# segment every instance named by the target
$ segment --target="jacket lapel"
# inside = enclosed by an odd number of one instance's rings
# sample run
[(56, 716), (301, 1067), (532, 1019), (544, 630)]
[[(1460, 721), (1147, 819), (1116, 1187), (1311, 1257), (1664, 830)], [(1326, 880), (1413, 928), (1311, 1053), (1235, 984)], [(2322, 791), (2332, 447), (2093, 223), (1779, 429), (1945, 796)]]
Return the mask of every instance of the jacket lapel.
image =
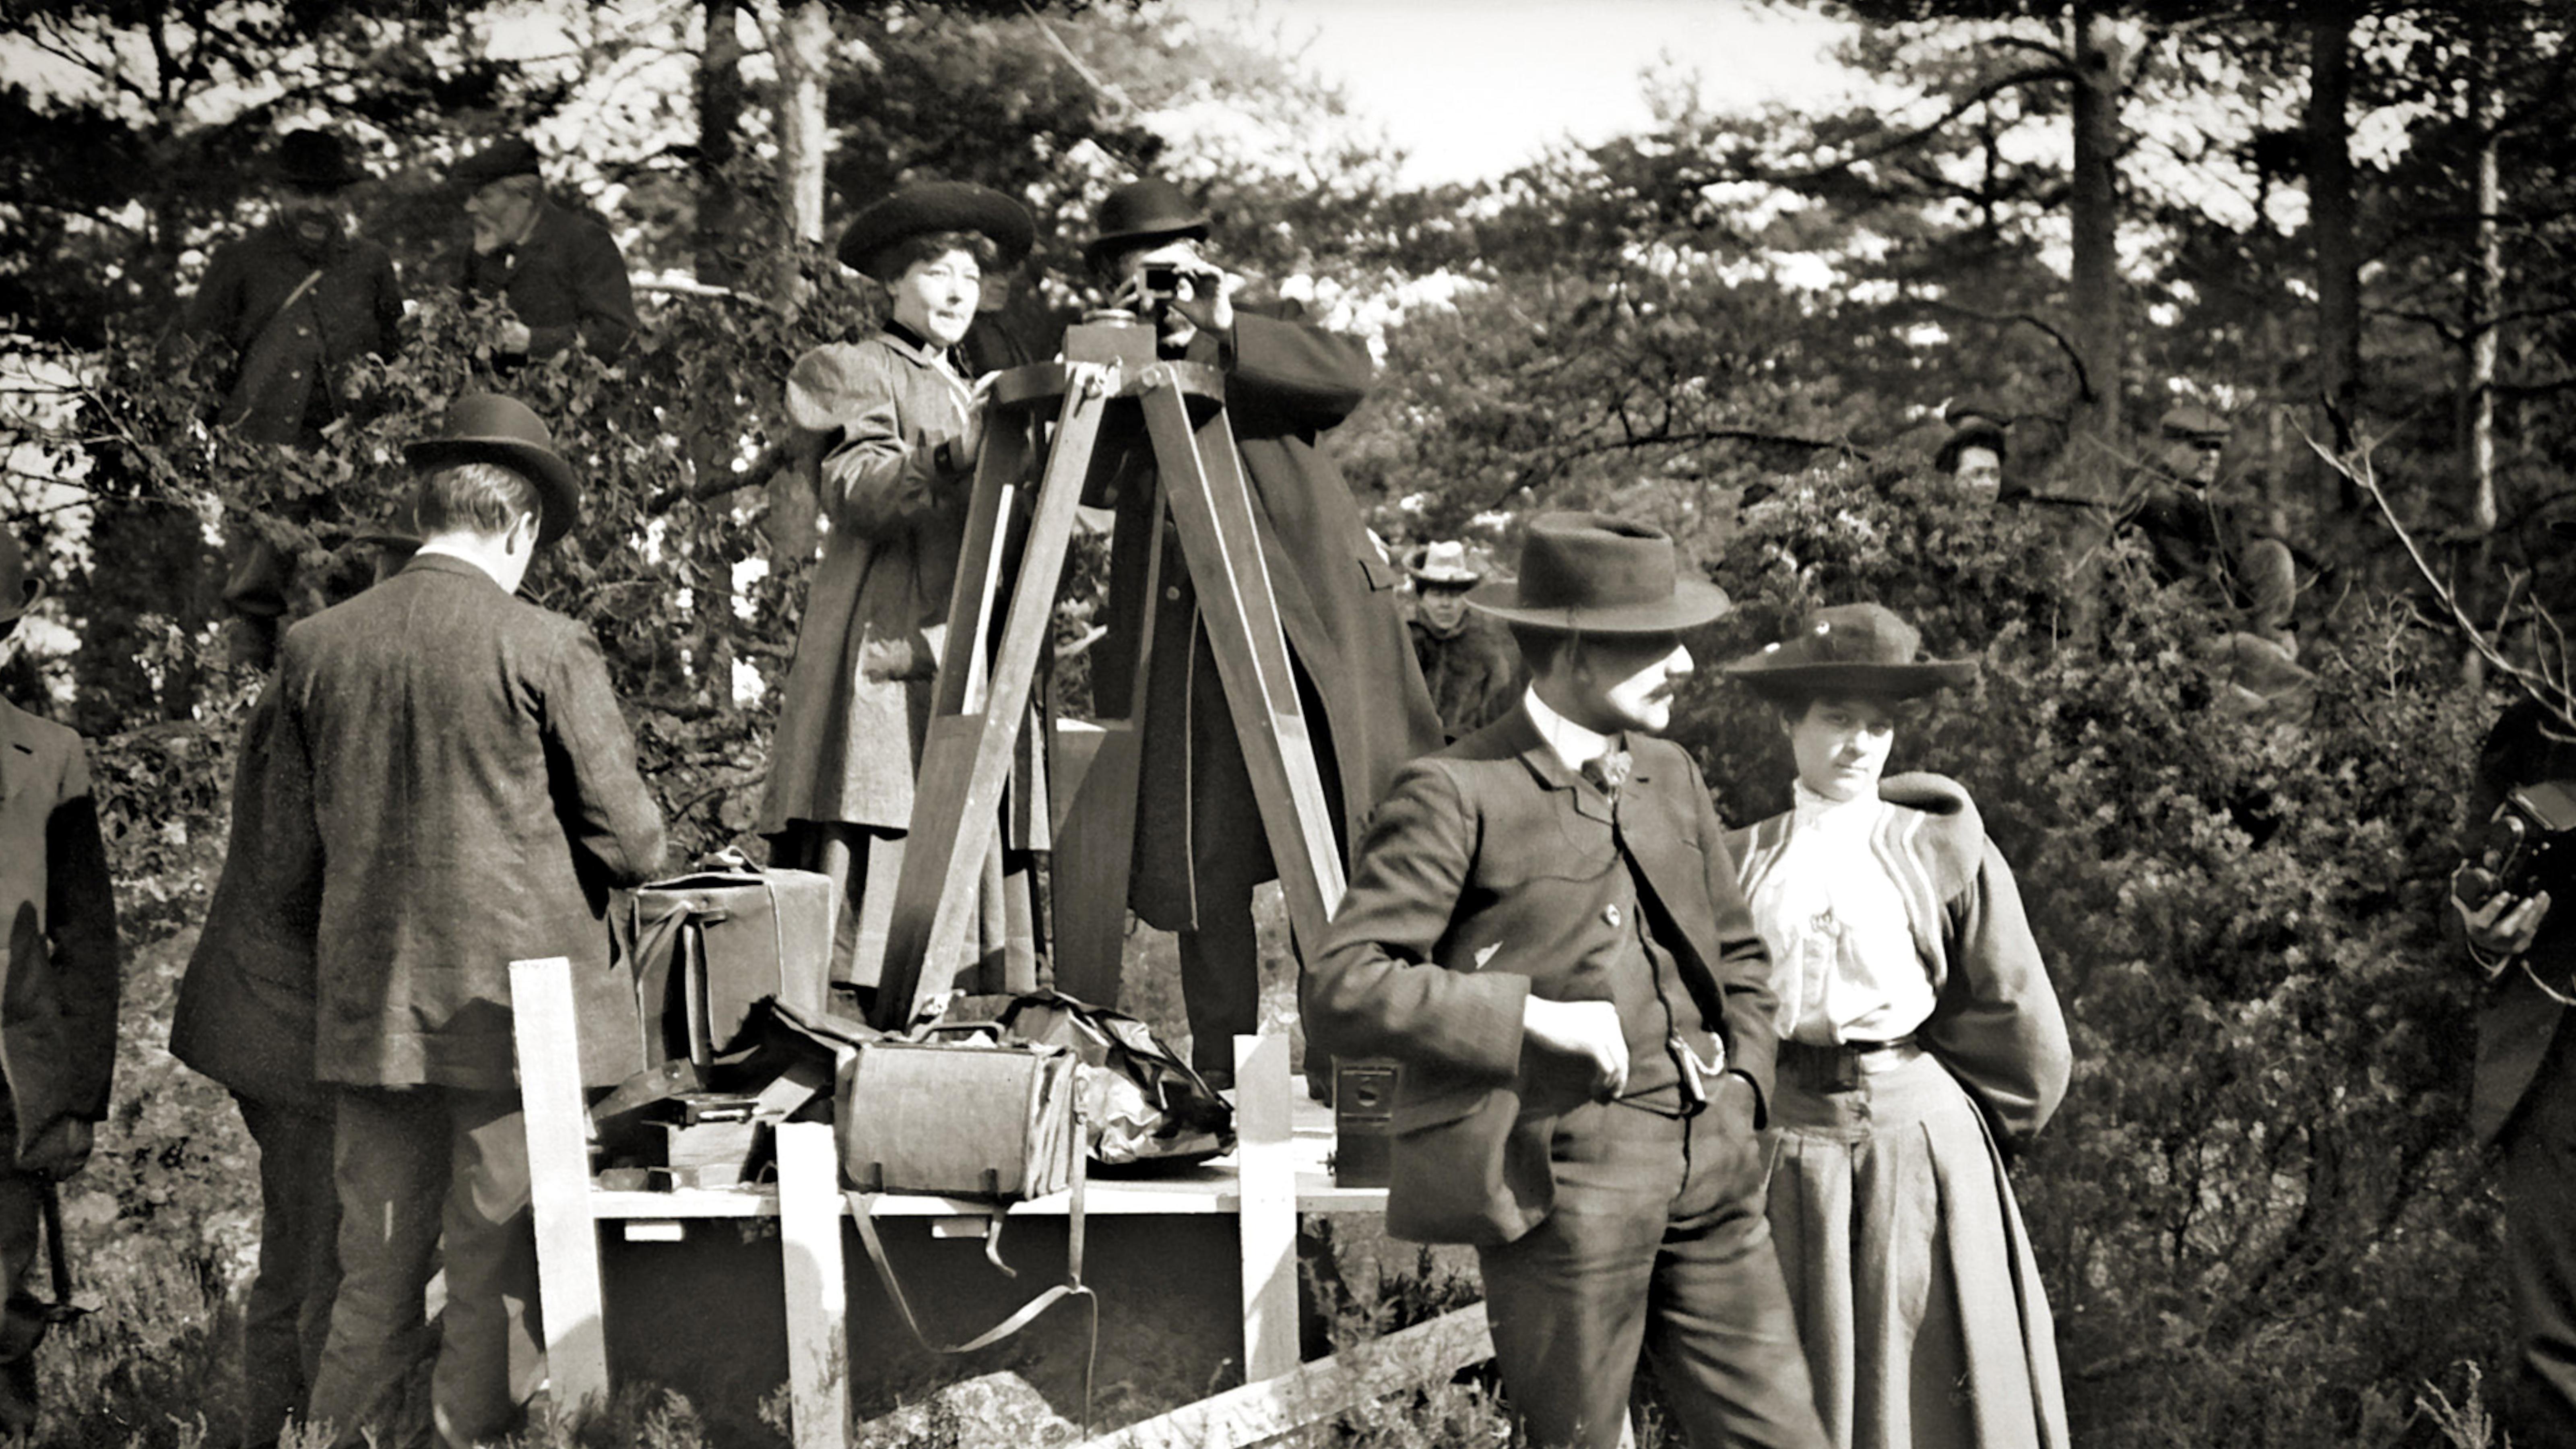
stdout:
[(32, 718), (5, 700), (0, 700), (0, 801), (6, 801), (33, 783), (39, 761), (33, 730), (27, 726)]
[(1518, 756), (1544, 789), (1568, 791), (1575, 811), (1606, 826), (1613, 822), (1611, 803), (1595, 788), (1581, 780), (1577, 772), (1568, 767), (1538, 729), (1525, 706), (1515, 706), (1499, 726), (1505, 734), (1500, 743)]

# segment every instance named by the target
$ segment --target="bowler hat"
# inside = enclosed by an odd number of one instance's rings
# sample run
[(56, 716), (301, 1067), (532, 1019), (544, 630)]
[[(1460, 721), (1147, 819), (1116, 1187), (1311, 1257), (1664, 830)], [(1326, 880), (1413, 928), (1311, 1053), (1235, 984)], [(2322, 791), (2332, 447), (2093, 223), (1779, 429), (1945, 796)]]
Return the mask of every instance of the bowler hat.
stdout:
[(969, 182), (944, 181), (913, 184), (870, 204), (853, 219), (840, 238), (837, 253), (843, 265), (873, 276), (872, 263), (888, 248), (914, 235), (944, 232), (975, 232), (988, 238), (997, 250), (996, 267), (1009, 268), (1026, 257), (1034, 244), (1034, 225), (1026, 209), (999, 191)]
[(314, 129), (301, 129), (284, 134), (279, 140), (273, 160), (273, 171), (279, 181), (297, 190), (312, 193), (334, 193), (366, 178), (367, 173), (354, 162), (343, 139), (335, 133)]
[(405, 459), (414, 469), (422, 471), (472, 462), (496, 463), (520, 474), (535, 484), (541, 499), (538, 544), (550, 544), (572, 528), (581, 510), (581, 487), (573, 466), (555, 451), (549, 431), (533, 411), (513, 398), (486, 393), (464, 396), (451, 403), (439, 434), (405, 444)]
[(1158, 177), (1149, 177), (1116, 189), (1104, 200), (1096, 219), (1094, 238), (1085, 246), (1086, 261), (1097, 271), (1118, 251), (1177, 237), (1204, 239), (1209, 235), (1210, 220), (1175, 184)]
[(1485, 572), (1473, 565), (1462, 542), (1450, 540), (1426, 543), (1408, 552), (1404, 558), (1404, 566), (1417, 583), (1434, 587), (1463, 588), (1473, 585), (1483, 578)]
[(1725, 591), (1703, 579), (1681, 576), (1672, 537), (1651, 525), (1603, 514), (1552, 512), (1532, 519), (1524, 536), (1518, 578), (1481, 583), (1466, 596), (1471, 607), (1512, 624), (1564, 632), (1601, 633), (1667, 633), (1695, 627), (1721, 617), (1731, 606)]
[(521, 137), (509, 137), (496, 142), (485, 149), (458, 162), (449, 173), (450, 183), (468, 192), (477, 191), (497, 181), (516, 175), (539, 176), (539, 154), (534, 144)]
[(14, 535), (0, 528), (0, 634), (5, 634), (43, 595), (43, 581), (29, 573), (23, 552)]
[(2204, 406), (2185, 402), (2167, 411), (2160, 420), (2160, 431), (2167, 438), (2195, 441), (2225, 441), (2232, 433), (2234, 425), (2223, 416)]
[(1838, 692), (1908, 698), (1971, 682), (1979, 669), (1975, 660), (1929, 660), (1921, 658), (1920, 632), (1894, 612), (1873, 602), (1821, 608), (1806, 614), (1790, 637), (1725, 666), (1725, 672), (1765, 694), (1819, 695)]

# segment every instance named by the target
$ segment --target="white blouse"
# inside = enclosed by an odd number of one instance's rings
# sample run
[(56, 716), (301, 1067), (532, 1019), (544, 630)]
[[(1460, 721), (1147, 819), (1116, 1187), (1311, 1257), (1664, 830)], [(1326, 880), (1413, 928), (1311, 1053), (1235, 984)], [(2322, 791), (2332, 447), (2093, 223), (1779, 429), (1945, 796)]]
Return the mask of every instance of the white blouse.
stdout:
[(1844, 1041), (1891, 1041), (1914, 1032), (1931, 1013), (1936, 1000), (1932, 979), (1918, 951), (1898, 885), (1872, 846), (1890, 806), (1873, 794), (1845, 802), (1830, 801), (1799, 782), (1789, 836), (1777, 859), (1757, 883), (1749, 902), (1756, 926), (1773, 955), (1772, 985), (1777, 999), (1780, 1037), (1820, 1047)]

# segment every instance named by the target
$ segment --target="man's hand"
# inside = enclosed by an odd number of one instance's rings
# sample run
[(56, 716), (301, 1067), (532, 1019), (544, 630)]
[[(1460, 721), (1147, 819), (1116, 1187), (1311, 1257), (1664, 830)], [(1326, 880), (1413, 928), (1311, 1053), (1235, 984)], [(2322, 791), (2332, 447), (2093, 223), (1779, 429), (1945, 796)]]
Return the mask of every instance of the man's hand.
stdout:
[[(2492, 888), (2492, 881), (2473, 868), (2455, 876), (2451, 905), (2459, 915), (2470, 946), (2486, 959), (2500, 960), (2520, 955), (2529, 949), (2551, 906), (2551, 897), (2546, 890), (2525, 898)], [(2474, 907), (2465, 897), (2482, 897)]]
[(1710, 1105), (1731, 1132), (1749, 1140), (1757, 1134), (1757, 1090), (1750, 1078), (1740, 1072), (1730, 1070), (1720, 1074), (1713, 1091)]
[(1559, 1002), (1531, 996), (1524, 1001), (1523, 1024), (1526, 1039), (1542, 1048), (1583, 1059), (1592, 1069), (1591, 1093), (1596, 1100), (1611, 1100), (1623, 1090), (1630, 1065), (1624, 1035), (1614, 1005), (1604, 1001)]
[(1242, 284), (1242, 279), (1203, 260), (1193, 260), (1179, 266), (1179, 286), (1171, 306), (1199, 327), (1220, 334), (1229, 332), (1234, 324), (1233, 294)]
[(532, 334), (528, 326), (522, 322), (513, 319), (503, 324), (499, 341), (500, 349), (506, 353), (523, 354), (528, 351), (532, 341)]
[(80, 1118), (64, 1117), (55, 1120), (18, 1154), (17, 1166), (20, 1170), (58, 1181), (66, 1179), (81, 1171), (91, 1153), (93, 1145), (93, 1124)]

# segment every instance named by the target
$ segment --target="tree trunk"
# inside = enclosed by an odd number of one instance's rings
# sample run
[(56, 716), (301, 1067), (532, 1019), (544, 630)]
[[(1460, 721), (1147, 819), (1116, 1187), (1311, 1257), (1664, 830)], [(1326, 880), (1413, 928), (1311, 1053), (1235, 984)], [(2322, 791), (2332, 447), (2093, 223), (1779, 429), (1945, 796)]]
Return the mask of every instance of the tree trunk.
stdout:
[[(2338, 454), (2352, 447), (2361, 376), (2359, 259), (2349, 119), (2352, 13), (2340, 6), (2321, 7), (2310, 27), (2310, 88), (2306, 116), (2311, 230), (2318, 297), (2317, 388), (2327, 419), (2317, 436), (2330, 438)], [(2347, 512), (2360, 506), (2360, 490), (2318, 460), (2321, 477), (2332, 477), (2338, 485), (2340, 507)]]
[(783, 211), (795, 238), (820, 243), (824, 228), (824, 160), (829, 139), (826, 100), (832, 33), (829, 8), (822, 0), (787, 0), (774, 46), (781, 93), (779, 107), (780, 171)]
[(2113, 5), (2106, 0), (2077, 0), (2070, 6), (2070, 41), (2077, 68), (2072, 90), (2073, 162), (2069, 206), (2072, 252), (2069, 298), (2071, 331), (2085, 376), (2071, 432), (2077, 477), (2088, 481), (2096, 497), (2107, 499), (2114, 484), (2122, 435), (2123, 306), (2116, 251), (2118, 207), (2115, 165), (2121, 148), (2120, 106), (2126, 68)]
[(2473, 129), (2478, 141), (2474, 185), (2473, 252), (2465, 289), (2466, 369), (2462, 392), (2466, 415), (2464, 429), (2472, 491), (2469, 514), (2472, 529), (2482, 534), (2494, 531), (2501, 515), (2495, 484), (2495, 391), (2498, 351), (2498, 314), (2503, 272), (2499, 217), (2501, 202), (2498, 129), (2500, 100), (2490, 74), (2492, 56), (2482, 38), (2470, 100)]
[(739, 64), (743, 51), (738, 34), (740, 0), (703, 0), (704, 42), (695, 78), (698, 119), (696, 178), (698, 189), (693, 245), (697, 279), (713, 285), (733, 285), (739, 274), (732, 248), (738, 226), (739, 200), (732, 177), (744, 97)]

